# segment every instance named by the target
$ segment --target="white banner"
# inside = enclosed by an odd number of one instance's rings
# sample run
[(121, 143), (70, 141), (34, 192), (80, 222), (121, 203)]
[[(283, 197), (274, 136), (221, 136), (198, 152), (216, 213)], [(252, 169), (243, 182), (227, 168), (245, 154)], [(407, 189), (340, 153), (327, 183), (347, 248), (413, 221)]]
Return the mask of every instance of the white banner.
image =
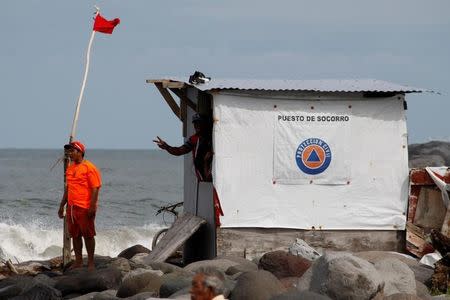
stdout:
[(274, 123), (274, 181), (281, 184), (327, 184), (336, 185), (350, 183), (350, 161), (349, 140), (352, 120), (351, 109), (341, 103), (322, 105), (316, 104), (313, 110), (304, 112), (304, 104), (298, 101), (296, 109), (284, 110), (278, 108)]
[[(287, 93), (284, 98), (246, 97), (219, 93), (214, 96), (214, 131), (213, 136), (214, 150), (213, 173), (214, 182), (224, 213), (221, 219), (222, 227), (246, 227), (319, 229), (340, 230), (358, 229), (383, 230), (401, 230), (405, 229), (408, 191), (407, 131), (402, 97), (377, 98), (351, 97), (344, 99), (338, 97), (312, 100), (305, 97), (298, 99)], [(296, 155), (303, 158), (313, 174), (304, 173), (297, 164)], [(326, 160), (331, 153), (331, 160)]]

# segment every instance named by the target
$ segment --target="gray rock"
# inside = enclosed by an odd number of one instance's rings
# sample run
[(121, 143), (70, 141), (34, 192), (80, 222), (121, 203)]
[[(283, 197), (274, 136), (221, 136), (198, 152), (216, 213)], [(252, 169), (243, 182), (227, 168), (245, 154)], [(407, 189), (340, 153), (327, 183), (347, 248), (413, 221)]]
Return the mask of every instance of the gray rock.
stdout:
[(26, 292), (12, 298), (10, 299), (13, 300), (39, 300), (43, 299), (50, 300), (58, 300), (62, 299), (62, 296), (60, 291), (54, 288), (41, 283), (37, 283), (37, 284), (32, 287), (32, 288), (27, 290)]
[(70, 298), (66, 296), (68, 299), (75, 300), (105, 300), (120, 299), (115, 296), (117, 291), (112, 289), (108, 290), (107, 290), (100, 292), (93, 292), (79, 296), (74, 298)]
[[(130, 297), (125, 298), (125, 299), (130, 300), (146, 300), (157, 299), (161, 299), (153, 292), (143, 292)], [(119, 297), (118, 299), (120, 299)]]
[(417, 280), (423, 283), (430, 279), (434, 272), (434, 269), (428, 266), (422, 264), (415, 258), (400, 253), (387, 251), (365, 251), (361, 252), (354, 253), (355, 257), (356, 256), (366, 260), (374, 264), (379, 261), (384, 259), (391, 258), (397, 259), (408, 265), (409, 268), (414, 272), (416, 280)]
[(388, 296), (399, 293), (411, 294), (416, 295), (416, 283), (414, 273), (406, 264), (399, 260), (394, 258), (389, 258), (387, 259), (381, 260), (375, 263), (375, 267), (378, 271), (380, 275), (383, 279), (385, 283), (384, 290), (384, 295)]
[(7, 286), (0, 288), (0, 300), (7, 299), (9, 299), (20, 294), (22, 292), (22, 288), (16, 285), (11, 285)]
[(313, 270), (314, 262), (312, 265), (303, 275), (298, 281), (296, 284), (296, 289), (300, 291), (307, 291), (310, 289), (312, 277), (313, 275)]
[(215, 260), (224, 259), (237, 263), (237, 265), (241, 266), (249, 270), (257, 270), (258, 268), (258, 263), (259, 259), (255, 264), (255, 262), (242, 257), (234, 256), (218, 256), (220, 257), (216, 257)]
[(41, 283), (48, 286), (53, 287), (55, 286), (56, 282), (57, 281), (53, 278), (50, 278), (50, 277), (44, 274), (39, 274), (35, 276), (33, 280), (37, 283)]
[(160, 270), (165, 274), (175, 272), (182, 272), (183, 270), (183, 268), (167, 263), (163, 262), (152, 262), (149, 264), (152, 269), (156, 270)]
[(204, 268), (213, 268), (217, 270), (219, 270), (225, 273), (225, 272), (229, 267), (239, 265), (239, 263), (226, 259), (215, 259), (211, 260), (205, 260), (194, 262), (184, 267), (184, 270), (190, 272), (194, 272), (194, 273)]
[(237, 265), (229, 267), (225, 272), (225, 274), (229, 275), (233, 275), (239, 273), (247, 272), (251, 271), (255, 271), (259, 268), (254, 264), (250, 265)]
[(94, 259), (94, 263), (97, 269), (107, 268), (111, 266), (109, 265), (117, 258), (112, 258), (108, 256), (105, 256), (95, 255)]
[(287, 252), (279, 250), (279, 251), (268, 252), (262, 256), (259, 262), (259, 268), (270, 272), (275, 275), (278, 279), (285, 277), (301, 277), (311, 265), (311, 261), (299, 256), (297, 256)]
[(131, 269), (130, 263), (129, 263), (128, 259), (122, 257), (118, 257), (118, 258), (112, 260), (112, 261), (110, 264), (111, 267), (114, 267), (121, 271), (124, 276), (126, 272), (127, 274)]
[(412, 144), (408, 146), (409, 158), (409, 165), (412, 169), (412, 167), (421, 168), (427, 166), (435, 166), (450, 165), (450, 142), (434, 141), (425, 143), (419, 144)]
[(419, 263), (416, 265), (417, 264), (413, 264), (409, 265), (410, 269), (414, 272), (415, 278), (418, 281), (422, 283), (426, 283), (427, 281), (431, 280), (431, 278), (434, 273), (434, 269), (426, 265), (424, 265)]
[(6, 295), (10, 295), (9, 297), (24, 293), (33, 287), (36, 283), (33, 277), (29, 276), (21, 275), (15, 275), (17, 276), (12, 276), (0, 281), (0, 297), (4, 294)]
[(100, 292), (95, 295), (94, 294), (93, 300), (107, 300), (118, 299), (120, 298), (116, 297), (117, 291), (118, 290), (110, 289), (102, 292)]
[(186, 286), (188, 287), (183, 288), (180, 290), (176, 292), (169, 297), (167, 298), (172, 299), (182, 299), (187, 295), (189, 295), (189, 298), (187, 299), (190, 299), (190, 292), (191, 286)]
[(149, 254), (145, 253), (138, 253), (129, 260), (136, 264), (143, 265), (148, 265), (147, 261), (146, 263), (146, 258), (147, 258)]
[(79, 293), (83, 294), (96, 291), (99, 292), (109, 289), (114, 289), (118, 287), (121, 281), (122, 275), (120, 271), (116, 268), (113, 267), (96, 270), (91, 273), (84, 269), (76, 272), (69, 272), (57, 279), (55, 286), (56, 289), (60, 290), (63, 296), (73, 293)]
[(349, 253), (341, 252), (334, 252), (325, 254), (315, 261), (312, 266), (312, 275), (309, 290), (317, 293), (326, 295), (337, 300), (343, 299), (350, 300), (356, 300), (371, 299), (383, 292), (384, 283), (374, 266), (370, 263)]
[(99, 294), (99, 292), (92, 292), (83, 295), (72, 297), (69, 296), (71, 295), (67, 295), (63, 298), (65, 299), (78, 300), (90, 300), (94, 299), (97, 294)]
[(122, 257), (128, 259), (130, 259), (139, 253), (144, 253), (148, 254), (151, 253), (151, 250), (143, 246), (138, 244), (139, 245), (135, 245), (124, 250), (120, 253), (119, 253), (118, 257)]
[(397, 294), (393, 294), (384, 298), (384, 300), (422, 300), (418, 296), (405, 293), (395, 293)]
[(300, 299), (305, 300), (331, 300), (329, 297), (309, 291), (308, 291), (289, 290), (289, 291), (273, 297), (269, 300), (296, 300)]
[(285, 290), (279, 281), (274, 275), (267, 271), (261, 270), (257, 270), (259, 271), (254, 271), (243, 273), (238, 279), (235, 286), (230, 295), (230, 300), (268, 300), (272, 297), (276, 295), (280, 294)]
[(128, 276), (124, 279), (117, 292), (117, 297), (124, 298), (136, 295), (137, 294), (145, 292), (150, 292), (154, 294), (154, 296), (158, 296), (160, 287), (162, 283), (161, 276), (152, 272), (141, 273), (133, 276)]
[(148, 269), (144, 268), (140, 268), (133, 270), (126, 274), (122, 280), (122, 281), (126, 280), (131, 277), (134, 277), (138, 275), (146, 273), (150, 273), (158, 276), (162, 276), (163, 274), (163, 272), (159, 270)]
[(165, 274), (161, 277), (162, 283), (159, 292), (160, 297), (168, 297), (180, 290), (187, 287), (190, 287), (192, 282), (193, 275), (188, 276), (184, 273), (177, 272), (173, 272), (171, 273)]
[(416, 295), (420, 298), (424, 300), (430, 300), (432, 299), (428, 289), (426, 285), (421, 282), (416, 280)]
[(300, 290), (296, 288), (299, 280), (299, 277), (285, 277), (280, 279), (279, 278), (280, 282), (286, 290), (292, 289), (296, 290)]

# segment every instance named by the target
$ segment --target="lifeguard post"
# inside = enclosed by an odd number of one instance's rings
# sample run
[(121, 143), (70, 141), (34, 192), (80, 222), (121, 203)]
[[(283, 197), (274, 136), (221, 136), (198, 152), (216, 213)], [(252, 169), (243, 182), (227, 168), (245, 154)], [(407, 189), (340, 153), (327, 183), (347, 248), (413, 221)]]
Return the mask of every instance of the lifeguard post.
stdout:
[[(192, 158), (187, 155), (184, 160), (184, 211), (205, 217), (208, 222), (207, 238), (189, 242), (186, 248), (188, 260), (211, 258), (218, 254), (230, 254), (253, 257), (274, 249), (288, 247), (299, 237), (314, 247), (353, 251), (372, 250), (403, 251), (405, 243), (409, 179), (405, 96), (409, 93), (421, 93), (425, 90), (377, 80), (228, 80), (214, 79), (204, 84), (191, 84), (185, 78), (167, 77), (146, 81), (154, 84), (183, 124), (183, 137), (187, 138), (194, 132), (189, 118), (196, 112), (213, 115), (213, 183), (198, 183), (193, 171)], [(222, 227), (215, 229), (212, 202), (212, 184), (216, 189), (225, 215), (221, 219)], [(173, 95), (180, 99), (177, 103)]]

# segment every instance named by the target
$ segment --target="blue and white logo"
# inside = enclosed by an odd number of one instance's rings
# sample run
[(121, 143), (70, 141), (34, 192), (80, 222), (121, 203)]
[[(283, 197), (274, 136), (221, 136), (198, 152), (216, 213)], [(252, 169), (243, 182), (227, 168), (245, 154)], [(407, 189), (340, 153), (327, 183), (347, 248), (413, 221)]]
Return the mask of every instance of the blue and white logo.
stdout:
[(321, 173), (325, 171), (329, 166), (331, 162), (332, 157), (332, 153), (330, 148), (328, 144), (324, 141), (318, 138), (310, 138), (301, 142), (298, 147), (295, 154), (296, 162), (300, 170), (305, 173), (311, 175), (316, 175)]

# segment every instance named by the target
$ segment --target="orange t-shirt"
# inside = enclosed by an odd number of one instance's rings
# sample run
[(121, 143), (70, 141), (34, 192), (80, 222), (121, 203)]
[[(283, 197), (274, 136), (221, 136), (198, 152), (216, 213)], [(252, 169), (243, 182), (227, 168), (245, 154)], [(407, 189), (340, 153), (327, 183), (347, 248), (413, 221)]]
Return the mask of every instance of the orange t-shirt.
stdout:
[(101, 188), (101, 176), (99, 171), (94, 164), (84, 159), (80, 164), (71, 163), (67, 168), (66, 173), (66, 180), (68, 192), (68, 204), (73, 205), (84, 208), (89, 208), (90, 206), (92, 188)]

